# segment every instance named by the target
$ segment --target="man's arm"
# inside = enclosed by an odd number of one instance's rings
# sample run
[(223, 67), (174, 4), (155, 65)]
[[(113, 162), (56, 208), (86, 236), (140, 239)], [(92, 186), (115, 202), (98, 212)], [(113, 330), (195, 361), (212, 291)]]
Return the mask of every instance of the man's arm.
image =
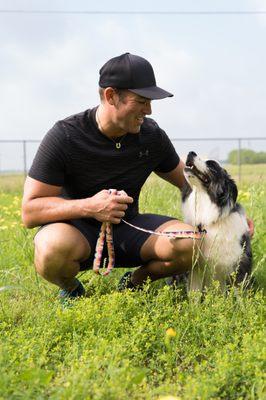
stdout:
[(22, 219), (25, 227), (32, 228), (46, 223), (81, 218), (94, 218), (100, 221), (106, 221), (114, 223), (119, 223), (124, 216), (127, 208), (127, 204), (132, 203), (133, 199), (125, 194), (121, 195), (111, 194), (107, 190), (103, 190), (89, 198), (74, 200), (63, 199), (59, 197), (62, 191), (62, 187), (46, 184), (34, 179), (27, 177), (24, 187), (24, 192), (22, 204)]
[(175, 186), (177, 186), (181, 191), (185, 183), (185, 178), (183, 172), (185, 164), (184, 163), (181, 159), (177, 167), (171, 171), (166, 173), (156, 172), (157, 175), (163, 179), (169, 182)]

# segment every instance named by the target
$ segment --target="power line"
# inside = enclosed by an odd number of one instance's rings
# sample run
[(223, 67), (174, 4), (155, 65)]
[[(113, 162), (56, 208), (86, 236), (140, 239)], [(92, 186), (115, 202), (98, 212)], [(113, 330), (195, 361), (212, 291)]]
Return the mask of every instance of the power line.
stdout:
[(226, 10), (228, 11), (115, 11), (103, 11), (73, 10), (6, 10), (4, 9), (0, 11), (1, 14), (75, 14), (108, 15), (261, 15), (266, 14), (266, 10), (248, 11), (241, 11), (237, 10), (233, 11)]

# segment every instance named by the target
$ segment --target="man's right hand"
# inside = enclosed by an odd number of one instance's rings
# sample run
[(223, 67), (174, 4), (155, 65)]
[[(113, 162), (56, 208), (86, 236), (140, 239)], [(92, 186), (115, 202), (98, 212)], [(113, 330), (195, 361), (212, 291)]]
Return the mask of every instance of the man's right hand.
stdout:
[(48, 223), (81, 218), (94, 218), (101, 222), (110, 222), (116, 224), (120, 223), (121, 219), (125, 216), (125, 212), (128, 207), (128, 204), (133, 203), (133, 198), (128, 196), (125, 191), (119, 191), (112, 189), (111, 191), (103, 190), (90, 198), (76, 199), (65, 199), (61, 197), (62, 187), (46, 184), (32, 178), (28, 177), (25, 182), (22, 209), (22, 216), (24, 225), (28, 228), (32, 228), (38, 226)]
[(87, 204), (84, 211), (88, 213), (88, 216), (92, 217), (101, 222), (110, 222), (115, 224), (119, 224), (124, 216), (129, 204), (133, 203), (133, 198), (129, 196), (123, 191), (118, 191), (113, 189), (111, 193), (107, 190), (103, 190), (88, 199), (84, 200)]

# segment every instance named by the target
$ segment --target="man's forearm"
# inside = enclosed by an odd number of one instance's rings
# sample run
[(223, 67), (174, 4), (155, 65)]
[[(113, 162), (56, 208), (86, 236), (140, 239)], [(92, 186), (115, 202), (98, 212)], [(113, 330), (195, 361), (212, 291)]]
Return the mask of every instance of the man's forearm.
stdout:
[(84, 218), (93, 218), (101, 222), (105, 221), (118, 224), (124, 216), (129, 204), (133, 203), (133, 198), (129, 196), (124, 192), (117, 193), (110, 193), (109, 190), (102, 190), (91, 197), (74, 200), (67, 200), (56, 196), (44, 197), (25, 196), (22, 207), (22, 219), (26, 227), (31, 228), (48, 223), (73, 219)]
[(43, 197), (29, 200), (23, 204), (22, 211), (22, 218), (24, 225), (28, 228), (33, 228), (47, 223), (66, 220), (78, 218), (94, 216), (92, 210), (90, 216), (90, 199), (69, 200), (58, 197)]

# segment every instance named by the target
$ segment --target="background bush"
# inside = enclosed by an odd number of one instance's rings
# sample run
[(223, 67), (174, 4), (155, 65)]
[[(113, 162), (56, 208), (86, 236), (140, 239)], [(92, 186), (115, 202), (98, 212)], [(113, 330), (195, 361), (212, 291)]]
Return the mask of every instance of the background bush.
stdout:
[(256, 152), (252, 150), (248, 149), (241, 149), (240, 152), (237, 150), (233, 150), (229, 153), (228, 158), (228, 163), (235, 165), (239, 163), (238, 157), (239, 159), (239, 153), (240, 155), (240, 160), (242, 164), (261, 164), (266, 163), (266, 152)]

